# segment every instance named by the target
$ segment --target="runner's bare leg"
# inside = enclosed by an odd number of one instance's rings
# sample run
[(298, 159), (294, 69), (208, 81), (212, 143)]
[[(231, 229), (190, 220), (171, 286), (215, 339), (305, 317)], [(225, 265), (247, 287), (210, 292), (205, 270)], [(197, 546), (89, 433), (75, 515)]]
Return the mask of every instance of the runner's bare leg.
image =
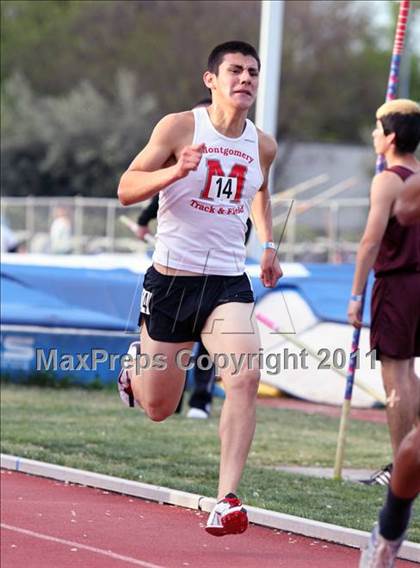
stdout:
[(177, 357), (181, 350), (191, 350), (194, 342), (172, 343), (153, 340), (149, 335), (145, 324), (143, 323), (140, 336), (142, 354), (147, 354), (152, 362), (158, 355), (162, 355), (167, 368), (161, 369), (151, 368), (140, 369), (137, 375), (134, 369), (130, 374), (131, 384), (134, 396), (137, 401), (149, 417), (154, 421), (163, 421), (174, 413), (176, 409), (183, 392), (185, 382), (186, 372), (182, 366), (188, 364), (188, 355), (177, 361)]
[(411, 363), (410, 359), (402, 360), (393, 359), (383, 356), (381, 359), (383, 380), (388, 402), (386, 407), (389, 430), (394, 457), (396, 456), (399, 447), (402, 441), (411, 430), (416, 420), (418, 408), (418, 386), (411, 370)]
[[(230, 366), (219, 371), (225, 387), (226, 397), (224, 402), (219, 425), (219, 432), (221, 443), (221, 449), (218, 500), (230, 492), (236, 493), (248, 455), (254, 434), (256, 422), (256, 402), (260, 373), (256, 364), (254, 369), (249, 369), (247, 363), (247, 353), (259, 353), (260, 341), (257, 324), (252, 316), (254, 304), (250, 303), (229, 303), (218, 306), (213, 312), (206, 323), (201, 339), (211, 355), (225, 353), (228, 357)], [(241, 354), (245, 354), (245, 361), (239, 371), (233, 363), (234, 356), (239, 361)]]

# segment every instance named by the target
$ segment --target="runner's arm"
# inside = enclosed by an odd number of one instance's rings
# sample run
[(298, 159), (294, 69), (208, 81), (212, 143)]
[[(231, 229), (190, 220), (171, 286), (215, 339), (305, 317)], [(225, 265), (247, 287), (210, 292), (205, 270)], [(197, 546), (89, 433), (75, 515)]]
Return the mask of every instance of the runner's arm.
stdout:
[[(259, 133), (260, 140), (259, 141), (260, 161), (264, 179), (262, 186), (254, 198), (252, 205), (252, 219), (255, 224), (259, 238), (262, 243), (273, 241), (272, 216), (270, 196), (268, 187), (269, 171), (277, 153), (277, 142), (272, 138), (262, 133)], [(260, 278), (264, 286), (269, 287), (274, 287), (281, 276), (282, 272), (276, 250), (268, 248), (263, 251), (260, 264), (261, 267)]]
[(159, 197), (157, 193), (152, 199), (148, 206), (142, 210), (138, 217), (137, 224), (142, 227), (147, 227), (150, 221), (156, 218), (157, 216), (159, 204)]
[(359, 245), (356, 260), (356, 265), (353, 283), (352, 294), (358, 295), (362, 294), (365, 285), (370, 271), (375, 263), (380, 247), (391, 213), (396, 194), (395, 190), (396, 178), (395, 174), (388, 172), (382, 172), (374, 177), (371, 188), (371, 193), (370, 197), (371, 201), (369, 213), (364, 233)]
[(179, 171), (176, 164), (169, 167), (163, 167), (169, 158), (175, 154), (178, 133), (184, 128), (185, 120), (178, 114), (172, 114), (164, 117), (156, 126), (147, 145), (136, 157), (121, 178), (118, 189), (118, 197), (122, 205), (129, 205), (149, 199), (179, 178)]
[[(376, 176), (373, 180), (371, 188), (371, 203), (368, 217), (364, 233), (358, 248), (355, 271), (352, 288), (352, 295), (362, 296), (363, 292), (370, 271), (375, 263), (386, 228), (392, 211), (392, 207), (395, 199), (395, 174), (388, 172), (382, 172)], [(358, 328), (362, 327), (361, 300), (351, 300), (349, 301), (347, 313), (349, 323)]]
[(262, 186), (255, 196), (252, 205), (252, 221), (256, 229), (260, 242), (262, 243), (273, 240), (272, 216), (270, 196), (268, 186), (269, 171), (277, 152), (277, 142), (271, 137), (259, 132), (259, 147), (261, 168), (264, 178)]

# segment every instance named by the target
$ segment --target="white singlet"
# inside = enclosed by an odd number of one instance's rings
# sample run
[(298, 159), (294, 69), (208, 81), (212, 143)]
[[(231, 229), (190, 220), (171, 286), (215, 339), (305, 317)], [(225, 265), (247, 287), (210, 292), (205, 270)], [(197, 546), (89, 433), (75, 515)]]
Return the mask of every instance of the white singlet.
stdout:
[(206, 108), (201, 107), (193, 110), (195, 122), (194, 134), (192, 144), (205, 143), (205, 149), (198, 168), (161, 191), (159, 195), (157, 242), (152, 260), (162, 265), (201, 274), (222, 275), (242, 275), (245, 269), (245, 240), (246, 225), (252, 201), (263, 182), (263, 176), (260, 165), (258, 147), (258, 135), (255, 125), (247, 118), (245, 129), (239, 138), (229, 138), (219, 133), (214, 127), (210, 119)]

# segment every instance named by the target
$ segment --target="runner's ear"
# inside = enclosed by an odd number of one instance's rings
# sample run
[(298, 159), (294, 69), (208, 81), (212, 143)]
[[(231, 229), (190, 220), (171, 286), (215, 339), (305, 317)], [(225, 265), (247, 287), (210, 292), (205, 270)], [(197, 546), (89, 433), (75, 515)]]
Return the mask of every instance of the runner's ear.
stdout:
[(205, 85), (208, 89), (210, 89), (214, 88), (214, 79), (215, 75), (209, 71), (207, 69), (203, 75), (203, 81)]

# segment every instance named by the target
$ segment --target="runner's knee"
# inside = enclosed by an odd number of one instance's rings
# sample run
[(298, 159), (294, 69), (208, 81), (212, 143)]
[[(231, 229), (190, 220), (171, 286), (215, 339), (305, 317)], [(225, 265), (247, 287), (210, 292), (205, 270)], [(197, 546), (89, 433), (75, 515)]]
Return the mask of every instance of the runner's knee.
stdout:
[(230, 376), (226, 384), (227, 384), (226, 393), (236, 396), (240, 396), (255, 397), (257, 393), (260, 379), (260, 370), (246, 369), (248, 370), (241, 370), (238, 374)]
[(168, 404), (167, 400), (157, 396), (148, 396), (143, 393), (143, 396), (140, 396), (140, 381), (133, 380), (132, 383), (133, 394), (135, 399), (142, 408), (148, 417), (153, 421), (159, 422), (164, 420), (170, 416), (174, 411)]
[(153, 421), (158, 422), (162, 422), (173, 414), (174, 409), (169, 407), (161, 402), (162, 401), (156, 400), (158, 401), (153, 401), (146, 404), (143, 407), (147, 416)]
[(397, 459), (402, 461), (413, 471), (420, 471), (420, 426), (416, 426), (418, 427), (410, 433), (406, 437), (401, 444), (398, 452)]

